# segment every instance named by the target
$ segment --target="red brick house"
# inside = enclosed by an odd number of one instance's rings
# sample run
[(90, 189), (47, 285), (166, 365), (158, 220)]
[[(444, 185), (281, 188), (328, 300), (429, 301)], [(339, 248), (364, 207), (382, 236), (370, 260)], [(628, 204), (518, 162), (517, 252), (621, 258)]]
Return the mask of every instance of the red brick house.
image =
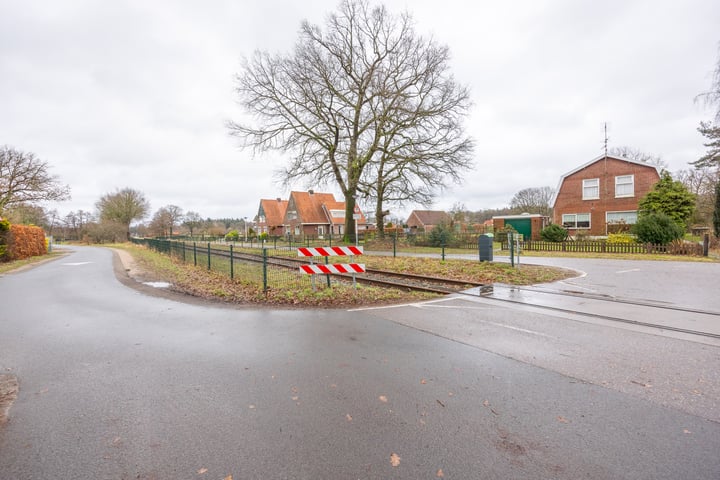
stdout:
[[(298, 236), (305, 235), (320, 237), (327, 235), (344, 235), (345, 215), (345, 202), (337, 202), (332, 193), (318, 193), (310, 190), (306, 192), (291, 192), (283, 221), (286, 233)], [(366, 220), (362, 213), (357, 225), (366, 226)]]
[(427, 233), (429, 232), (438, 225), (445, 225), (450, 226), (452, 219), (448, 213), (443, 211), (417, 210), (413, 210), (406, 221), (407, 226), (412, 233), (422, 232)]
[(639, 201), (645, 196), (660, 179), (660, 167), (616, 156), (603, 155), (561, 176), (559, 184), (552, 202), (553, 208), (553, 222), (564, 226), (573, 235), (584, 233), (594, 236), (603, 236), (616, 230), (620, 225), (636, 223), (637, 219)]
[(287, 209), (288, 201), (280, 198), (274, 199), (261, 199), (256, 220), (258, 234), (267, 233), (272, 236), (281, 236), (285, 235), (285, 229), (284, 222), (285, 214)]

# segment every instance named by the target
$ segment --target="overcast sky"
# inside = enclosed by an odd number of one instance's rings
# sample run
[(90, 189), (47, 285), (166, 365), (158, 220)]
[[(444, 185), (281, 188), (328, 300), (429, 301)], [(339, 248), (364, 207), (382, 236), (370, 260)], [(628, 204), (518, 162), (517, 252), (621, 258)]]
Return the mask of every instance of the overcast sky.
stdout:
[[(323, 25), (327, 13), (338, 8), (336, 0), (172, 0), (103, 1), (99, 0), (0, 0), (0, 143), (37, 154), (72, 190), (72, 201), (48, 205), (64, 215), (72, 210), (92, 211), (101, 195), (127, 186), (144, 192), (153, 211), (170, 203), (206, 217), (254, 217), (260, 198), (287, 197), (289, 192), (274, 181), (274, 172), (285, 164), (281, 153), (258, 157), (237, 148), (237, 140), (230, 137), (224, 123), (242, 116), (232, 89), (241, 58), (259, 50), (284, 53), (294, 48), (301, 20)], [(451, 49), (453, 75), (470, 88), (474, 105), (466, 130), (476, 140), (475, 166), (462, 184), (442, 192), (433, 208), (448, 209), (460, 202), (471, 211), (507, 206), (515, 192), (527, 187), (556, 186), (561, 175), (603, 153), (603, 123), (608, 122), (610, 147), (628, 146), (662, 157), (674, 173), (704, 154), (703, 139), (696, 131), (699, 121), (712, 118), (711, 111), (694, 102), (695, 95), (709, 89), (720, 43), (720, 0), (608, 0), (517, 0), (512, 2), (443, 0), (388, 0), (384, 3), (392, 13), (411, 12), (419, 34), (430, 35)], [(414, 206), (393, 209), (393, 217), (406, 215)]]

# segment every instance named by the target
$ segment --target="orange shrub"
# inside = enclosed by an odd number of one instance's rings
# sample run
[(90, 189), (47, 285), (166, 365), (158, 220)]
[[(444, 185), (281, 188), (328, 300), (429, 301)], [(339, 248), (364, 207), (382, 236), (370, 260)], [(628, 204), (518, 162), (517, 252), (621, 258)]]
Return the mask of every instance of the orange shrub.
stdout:
[(47, 251), (44, 232), (42, 228), (36, 226), (16, 225), (11, 225), (8, 245), (8, 256), (10, 260), (16, 260), (46, 254)]

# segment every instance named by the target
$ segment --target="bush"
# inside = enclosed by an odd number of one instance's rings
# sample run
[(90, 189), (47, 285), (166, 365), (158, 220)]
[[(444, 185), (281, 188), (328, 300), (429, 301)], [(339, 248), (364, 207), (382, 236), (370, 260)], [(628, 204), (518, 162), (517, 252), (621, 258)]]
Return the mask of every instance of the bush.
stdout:
[(612, 244), (629, 244), (636, 243), (636, 239), (632, 235), (625, 233), (614, 233), (608, 235), (607, 239), (607, 243)]
[(453, 240), (453, 232), (448, 226), (441, 224), (433, 228), (429, 234), (428, 239), (430, 246), (436, 247), (445, 246), (449, 246)]
[(638, 242), (643, 243), (666, 245), (676, 240), (681, 239), (684, 235), (684, 229), (676, 223), (667, 215), (663, 213), (649, 213), (651, 214), (641, 215), (637, 223), (633, 226), (632, 231), (637, 237)]
[(239, 232), (236, 230), (232, 230), (225, 235), (225, 240), (228, 241), (238, 241), (239, 239)]
[(561, 226), (557, 224), (551, 224), (541, 230), (540, 235), (543, 240), (550, 242), (561, 242), (566, 239), (568, 235), (568, 231)]

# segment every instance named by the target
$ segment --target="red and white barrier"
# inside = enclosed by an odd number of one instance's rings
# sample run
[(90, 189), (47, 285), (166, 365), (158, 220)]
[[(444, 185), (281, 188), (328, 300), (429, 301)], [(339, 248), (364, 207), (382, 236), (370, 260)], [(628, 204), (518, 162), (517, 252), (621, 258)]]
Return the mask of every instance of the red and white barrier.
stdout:
[(337, 246), (333, 247), (324, 247), (308, 248), (302, 247), (298, 248), (298, 257), (306, 257), (321, 256), (325, 257), (330, 256), (342, 256), (363, 255), (363, 247), (357, 246)]
[(348, 273), (361, 273), (365, 272), (365, 264), (313, 264), (311, 265), (304, 265), (300, 266), (300, 272), (308, 274), (325, 274)]

